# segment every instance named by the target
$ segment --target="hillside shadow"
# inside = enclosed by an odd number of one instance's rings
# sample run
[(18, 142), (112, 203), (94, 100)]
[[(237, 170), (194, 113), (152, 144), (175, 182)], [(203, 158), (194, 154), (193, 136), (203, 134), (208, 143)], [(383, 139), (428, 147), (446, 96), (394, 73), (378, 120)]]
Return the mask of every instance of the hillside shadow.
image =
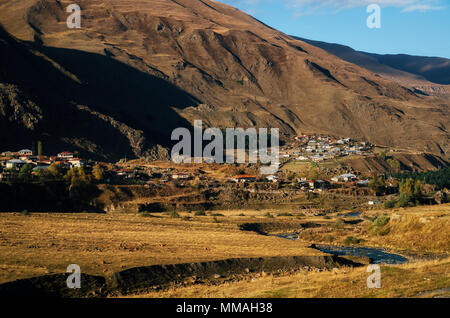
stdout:
[[(192, 129), (191, 124), (178, 114), (172, 107), (180, 109), (190, 106), (197, 106), (201, 101), (167, 81), (139, 70), (107, 56), (75, 50), (40, 46), (33, 43), (25, 43), (14, 40), (0, 25), (0, 82), (17, 85), (26, 96), (42, 108), (44, 118), (41, 125), (32, 134), (54, 136), (48, 149), (64, 145), (57, 137), (62, 131), (68, 139), (84, 139), (86, 134), (95, 143), (105, 145), (105, 151), (115, 151), (127, 155), (133, 152), (129, 140), (130, 134), (138, 142), (143, 142), (146, 149), (158, 143), (164, 146), (171, 146), (170, 134), (176, 127), (186, 127)], [(125, 134), (120, 132), (111, 119), (117, 120), (136, 130), (142, 131), (145, 140), (136, 135), (136, 131), (127, 130)], [(89, 111), (80, 111), (76, 105), (88, 106)], [(100, 118), (100, 114), (109, 116), (112, 118)]]
[(131, 126), (145, 131), (152, 130), (168, 133), (178, 126), (191, 126), (175, 112), (170, 107), (181, 109), (191, 106), (197, 106), (200, 102), (196, 98), (165, 80), (140, 71), (128, 65), (107, 56), (75, 50), (49, 47), (39, 47), (40, 51), (64, 67), (64, 69), (75, 75), (81, 82), (76, 93), (71, 90), (66, 98), (82, 105), (87, 105), (104, 114), (114, 117)]

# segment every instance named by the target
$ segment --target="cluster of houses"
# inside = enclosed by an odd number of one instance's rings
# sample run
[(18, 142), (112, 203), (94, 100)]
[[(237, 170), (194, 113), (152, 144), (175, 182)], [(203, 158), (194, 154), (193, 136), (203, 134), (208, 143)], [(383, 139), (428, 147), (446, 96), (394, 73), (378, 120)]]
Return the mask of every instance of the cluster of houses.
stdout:
[(54, 156), (35, 155), (31, 149), (23, 149), (16, 152), (6, 151), (1, 153), (0, 164), (0, 179), (8, 179), (12, 178), (26, 165), (32, 165), (34, 174), (41, 170), (46, 170), (53, 164), (61, 165), (68, 169), (75, 167), (91, 167), (92, 163), (77, 157), (72, 152), (61, 152)]
[(373, 145), (367, 142), (359, 142), (355, 141), (350, 138), (338, 138), (327, 135), (304, 134), (299, 136), (295, 137), (296, 143), (292, 145), (283, 153), (279, 157), (286, 158), (294, 157), (296, 160), (307, 161), (322, 162), (321, 161), (333, 159), (345, 156), (356, 155), (367, 155), (372, 154)]
[[(305, 178), (297, 178), (297, 182), (300, 188), (300, 189), (309, 191), (320, 192), (329, 189), (334, 185), (342, 184), (361, 187), (367, 187), (369, 183), (369, 179), (359, 179), (357, 175), (350, 173), (347, 173), (333, 177), (330, 181), (326, 180), (308, 180)], [(233, 182), (239, 183), (256, 182), (264, 180), (264, 179), (270, 182), (283, 182), (276, 175), (272, 175), (262, 178), (252, 175), (237, 175), (229, 179)]]

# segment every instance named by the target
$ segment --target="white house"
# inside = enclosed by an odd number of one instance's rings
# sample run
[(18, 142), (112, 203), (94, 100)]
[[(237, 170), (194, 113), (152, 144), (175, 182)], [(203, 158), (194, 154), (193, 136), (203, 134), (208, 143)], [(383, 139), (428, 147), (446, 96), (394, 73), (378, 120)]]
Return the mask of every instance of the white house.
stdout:
[(180, 179), (178, 180), (186, 180), (190, 178), (191, 178), (191, 176), (187, 174), (181, 173), (177, 174), (172, 175), (172, 179), (176, 180)]
[(322, 156), (318, 155), (314, 156), (313, 155), (312, 160), (315, 162), (319, 162), (324, 160), (324, 158)]
[(22, 160), (18, 159), (12, 159), (7, 162), (6, 167), (7, 169), (11, 169), (20, 168), (26, 164), (26, 162)]
[(232, 176), (231, 180), (237, 183), (242, 183), (250, 181), (256, 181), (257, 179), (257, 177), (252, 175), (237, 175), (233, 177)]
[(78, 158), (73, 158), (69, 160), (69, 162), (71, 165), (71, 166), (79, 168), (85, 166), (86, 164), (87, 163), (83, 160)]
[(57, 155), (59, 158), (68, 159), (72, 159), (74, 158), (74, 154), (70, 152), (62, 152)]
[(353, 174), (349, 173), (334, 177), (331, 180), (334, 182), (343, 182), (352, 181), (357, 179), (357, 176)]
[(28, 149), (23, 149), (17, 152), (20, 156), (29, 156), (33, 155), (33, 151)]

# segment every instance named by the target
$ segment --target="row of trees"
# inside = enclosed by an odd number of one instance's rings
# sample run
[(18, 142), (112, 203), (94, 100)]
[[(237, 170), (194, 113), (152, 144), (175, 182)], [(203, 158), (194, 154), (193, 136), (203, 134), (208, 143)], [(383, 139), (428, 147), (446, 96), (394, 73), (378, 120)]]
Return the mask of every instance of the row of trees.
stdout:
[[(79, 187), (90, 184), (94, 182), (99, 182), (103, 180), (105, 175), (105, 169), (99, 165), (95, 165), (90, 171), (86, 171), (83, 167), (75, 167), (67, 169), (60, 165), (56, 164), (52, 164), (46, 169), (38, 169), (34, 175), (41, 181), (64, 181), (71, 186)], [(33, 179), (33, 171), (35, 167), (30, 164), (25, 164), (20, 170), (18, 174), (18, 179), (22, 181), (28, 181)]]
[(427, 184), (435, 185), (439, 189), (450, 188), (450, 168), (444, 168), (436, 171), (418, 172), (412, 172), (392, 173), (387, 175), (402, 180), (410, 179), (419, 180)]
[(399, 195), (396, 199), (385, 202), (385, 208), (402, 207), (413, 206), (419, 204), (423, 198), (423, 189), (424, 183), (420, 180), (415, 180), (411, 178), (400, 181), (399, 190)]

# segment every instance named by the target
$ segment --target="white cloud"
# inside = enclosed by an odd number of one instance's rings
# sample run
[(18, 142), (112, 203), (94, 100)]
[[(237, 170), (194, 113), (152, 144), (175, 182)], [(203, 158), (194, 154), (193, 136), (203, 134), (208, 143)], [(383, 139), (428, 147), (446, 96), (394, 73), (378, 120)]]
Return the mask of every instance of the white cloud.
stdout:
[(414, 4), (403, 9), (402, 12), (411, 12), (416, 11), (423, 12), (437, 10), (442, 10), (446, 8), (442, 6), (435, 6), (424, 4)]
[(337, 11), (359, 7), (364, 7), (373, 4), (377, 4), (383, 7), (397, 7), (403, 10), (401, 12), (410, 12), (417, 11), (422, 12), (445, 9), (445, 7), (440, 4), (445, 0), (225, 0), (225, 1), (236, 5), (241, 4), (249, 6), (256, 6), (262, 3), (279, 3), (287, 6), (291, 8), (300, 10), (304, 13), (311, 13), (324, 10), (325, 9), (329, 9)]

